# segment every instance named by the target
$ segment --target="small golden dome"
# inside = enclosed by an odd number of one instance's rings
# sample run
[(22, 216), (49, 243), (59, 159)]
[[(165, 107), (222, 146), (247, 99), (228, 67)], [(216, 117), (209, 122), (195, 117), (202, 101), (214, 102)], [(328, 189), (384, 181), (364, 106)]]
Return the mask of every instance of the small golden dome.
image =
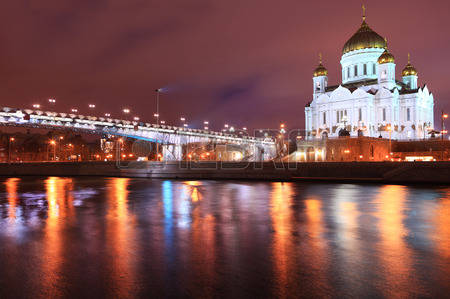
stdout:
[(393, 63), (395, 62), (394, 56), (386, 49), (378, 59), (378, 64)]
[(327, 70), (322, 64), (322, 56), (319, 52), (319, 64), (314, 71), (313, 76), (315, 77), (322, 76), (326, 76), (328, 75), (328, 71)]
[(418, 74), (417, 70), (411, 65), (410, 60), (410, 55), (408, 52), (408, 62), (404, 69), (402, 71), (402, 76), (417, 76)]
[(314, 71), (313, 75), (314, 77), (323, 76), (327, 76), (328, 72), (326, 68), (321, 64), (319, 64), (319, 65)]

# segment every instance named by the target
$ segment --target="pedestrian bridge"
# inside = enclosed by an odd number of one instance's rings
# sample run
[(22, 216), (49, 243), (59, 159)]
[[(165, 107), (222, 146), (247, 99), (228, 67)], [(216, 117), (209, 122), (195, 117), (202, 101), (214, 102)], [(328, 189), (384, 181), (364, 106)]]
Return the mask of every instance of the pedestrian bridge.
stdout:
[(76, 131), (77, 132), (105, 135), (120, 136), (152, 142), (158, 143), (163, 145), (163, 151), (169, 151), (165, 158), (166, 160), (181, 160), (183, 155), (183, 145), (194, 144), (228, 144), (239, 145), (246, 149), (250, 154), (247, 160), (256, 161), (270, 160), (276, 157), (276, 142), (270, 138), (260, 138), (213, 131), (147, 123), (143, 122), (103, 117), (79, 115), (79, 114), (64, 113), (27, 109), (21, 109), (4, 107), (0, 109), (0, 125), (9, 126)]

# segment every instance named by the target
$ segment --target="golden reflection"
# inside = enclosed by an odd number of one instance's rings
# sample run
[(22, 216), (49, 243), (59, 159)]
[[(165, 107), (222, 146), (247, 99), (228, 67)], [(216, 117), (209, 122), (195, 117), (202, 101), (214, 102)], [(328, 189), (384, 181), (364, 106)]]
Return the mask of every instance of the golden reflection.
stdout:
[(61, 275), (61, 268), (64, 258), (65, 260), (63, 244), (64, 244), (63, 235), (64, 225), (73, 212), (73, 199), (70, 191), (72, 187), (72, 179), (55, 177), (50, 177), (45, 181), (46, 195), (48, 207), (44, 241), (44, 246), (42, 254), (42, 282), (48, 295), (52, 297), (58, 297), (63, 295), (60, 287), (62, 282)]
[(291, 183), (285, 183), (277, 182), (272, 184), (272, 188), (270, 206), (270, 213), (274, 232), (273, 249), (275, 277), (277, 288), (277, 297), (285, 298), (291, 295), (286, 291), (293, 287), (295, 283), (294, 275), (295, 267), (295, 247), (294, 247), (292, 234), (293, 230), (292, 224), (293, 220), (292, 209), (291, 210), (293, 192)]
[(186, 188), (185, 192), (190, 198), (192, 202), (196, 202), (200, 201), (202, 197), (197, 187), (202, 185), (202, 182), (198, 181), (185, 181), (183, 183)]
[(326, 242), (323, 235), (325, 233), (324, 224), (324, 218), (322, 210), (322, 201), (318, 198), (310, 198), (305, 201), (305, 212), (307, 219), (305, 230), (309, 237), (306, 243), (306, 248), (302, 249), (302, 252), (305, 253), (305, 259), (308, 265), (312, 267), (314, 271), (313, 275), (316, 284), (319, 285), (322, 292), (321, 296), (326, 296), (328, 291), (328, 285), (327, 276), (328, 270), (327, 251)]
[[(445, 197), (441, 199), (438, 203), (438, 207), (436, 212), (435, 223), (437, 234), (436, 246), (438, 249), (441, 258), (447, 261), (450, 261), (450, 188), (446, 193)], [(446, 267), (446, 271), (450, 272), (450, 268)]]
[(129, 178), (113, 178), (109, 180), (107, 188), (108, 196), (107, 227), (107, 241), (111, 250), (108, 254), (111, 259), (111, 284), (114, 285), (114, 293), (119, 297), (127, 297), (132, 295), (135, 290), (135, 272), (136, 262), (133, 258), (133, 253), (136, 250), (134, 242), (135, 235), (134, 224), (134, 217), (128, 211), (128, 192)]
[(18, 184), (21, 180), (18, 178), (10, 178), (5, 181), (7, 195), (8, 205), (8, 218), (11, 219), (15, 219), (16, 217), (16, 209), (18, 202), (18, 196), (17, 194)]
[(376, 199), (376, 203), (378, 207), (376, 214), (378, 221), (378, 226), (380, 237), (380, 245), (378, 249), (379, 252), (378, 257), (382, 263), (382, 271), (379, 273), (383, 276), (385, 286), (382, 290), (386, 292), (386, 296), (405, 297), (416, 289), (419, 284), (411, 275), (414, 271), (412, 263), (411, 252), (406, 243), (405, 238), (408, 232), (404, 225), (405, 215), (405, 204), (407, 197), (407, 190), (405, 186), (390, 185), (386, 185), (381, 187), (380, 191)]
[(213, 298), (216, 279), (216, 275), (215, 266), (217, 262), (217, 246), (215, 237), (216, 227), (216, 219), (212, 214), (208, 213), (204, 215), (201, 206), (195, 205), (192, 212), (191, 237), (192, 250), (187, 250), (191, 253), (192, 267), (191, 272), (196, 274), (192, 276), (189, 276), (188, 280), (195, 278), (195, 281), (190, 281), (189, 285), (199, 285), (204, 286), (201, 288), (194, 288), (192, 297)]

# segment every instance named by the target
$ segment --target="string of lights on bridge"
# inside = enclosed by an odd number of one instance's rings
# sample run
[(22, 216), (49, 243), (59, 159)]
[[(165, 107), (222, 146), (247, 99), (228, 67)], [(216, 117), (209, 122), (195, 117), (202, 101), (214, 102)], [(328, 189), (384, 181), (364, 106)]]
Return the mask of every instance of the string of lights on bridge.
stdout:
[[(244, 126), (240, 129), (226, 123), (221, 131), (223, 132), (227, 132), (241, 134), (247, 134), (247, 127)], [(153, 115), (156, 119), (158, 124), (165, 125), (167, 121), (163, 120), (159, 120), (160, 116), (159, 111)], [(182, 128), (183, 127), (188, 129), (189, 125), (186, 121), (186, 117), (182, 116), (180, 119)], [(209, 130), (210, 125), (209, 121), (204, 120), (203, 125), (203, 130)], [(123, 108), (122, 110), (123, 114), (127, 116), (131, 114), (131, 108)], [(56, 105), (56, 98), (49, 98), (48, 101), (51, 105)], [(41, 109), (43, 105), (36, 103), (31, 106), (36, 109)], [(285, 134), (285, 125), (281, 123), (280, 128), (280, 133)], [(92, 110), (96, 108), (96, 104), (91, 103), (87, 105), (89, 109)], [(71, 108), (71, 113), (78, 113), (80, 109), (76, 108)], [(137, 121), (141, 120), (139, 116), (134, 116), (132, 120)], [(104, 116), (109, 118), (111, 117), (111, 113), (104, 113)], [(158, 92), (160, 90), (155, 90)]]

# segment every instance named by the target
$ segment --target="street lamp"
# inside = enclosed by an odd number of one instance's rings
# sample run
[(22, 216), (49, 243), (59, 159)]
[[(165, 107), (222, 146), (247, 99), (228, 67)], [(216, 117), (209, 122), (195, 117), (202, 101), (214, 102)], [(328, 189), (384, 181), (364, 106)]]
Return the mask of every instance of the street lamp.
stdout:
[(185, 125), (186, 118), (184, 117), (180, 117), (180, 121), (182, 122), (182, 126), (185, 127), (184, 125)]
[(159, 124), (159, 101), (160, 93), (163, 91), (161, 90), (163, 89), (159, 88), (155, 90), (156, 94), (156, 112), (155, 116), (157, 119), (157, 124)]
[(112, 115), (109, 113), (105, 113), (105, 115), (104, 113), (105, 117), (110, 117)]
[(9, 139), (8, 150), (8, 162), (12, 161), (11, 160), (11, 145), (15, 140), (15, 138), (14, 137), (10, 137)]
[(33, 104), (33, 106), (32, 104), (33, 108), (39, 109), (40, 108), (40, 104)]
[(54, 103), (52, 104), (56, 103), (56, 100), (54, 98), (52, 98), (48, 99), (49, 104), (50, 103)]
[(97, 106), (94, 104), (89, 104), (89, 108), (93, 109), (94, 108)]
[(78, 112), (78, 109), (74, 108), (73, 109), (72, 107), (71, 112), (76, 113)]
[(207, 130), (208, 130), (209, 121), (204, 121), (204, 129)]
[(390, 153), (392, 152), (391, 147), (391, 136), (392, 128), (390, 124), (389, 126), (388, 124), (387, 129), (389, 133), (389, 153)]
[(140, 118), (136, 116), (137, 117), (132, 118), (136, 121), (139, 121)]
[(126, 114), (130, 113), (130, 109), (126, 108), (125, 108), (121, 111), (124, 111), (122, 112)]
[[(50, 145), (54, 146), (53, 147), (53, 160), (56, 160), (56, 141), (54, 140), (50, 140), (49, 144), (50, 142)], [(48, 160), (49, 160), (48, 156), (47, 159)], [(48, 150), (47, 153), (48, 155)]]
[(441, 126), (442, 130), (441, 135), (441, 139), (443, 142), (445, 127), (444, 120), (448, 118), (448, 114), (444, 113), (444, 111), (442, 111), (441, 116)]

